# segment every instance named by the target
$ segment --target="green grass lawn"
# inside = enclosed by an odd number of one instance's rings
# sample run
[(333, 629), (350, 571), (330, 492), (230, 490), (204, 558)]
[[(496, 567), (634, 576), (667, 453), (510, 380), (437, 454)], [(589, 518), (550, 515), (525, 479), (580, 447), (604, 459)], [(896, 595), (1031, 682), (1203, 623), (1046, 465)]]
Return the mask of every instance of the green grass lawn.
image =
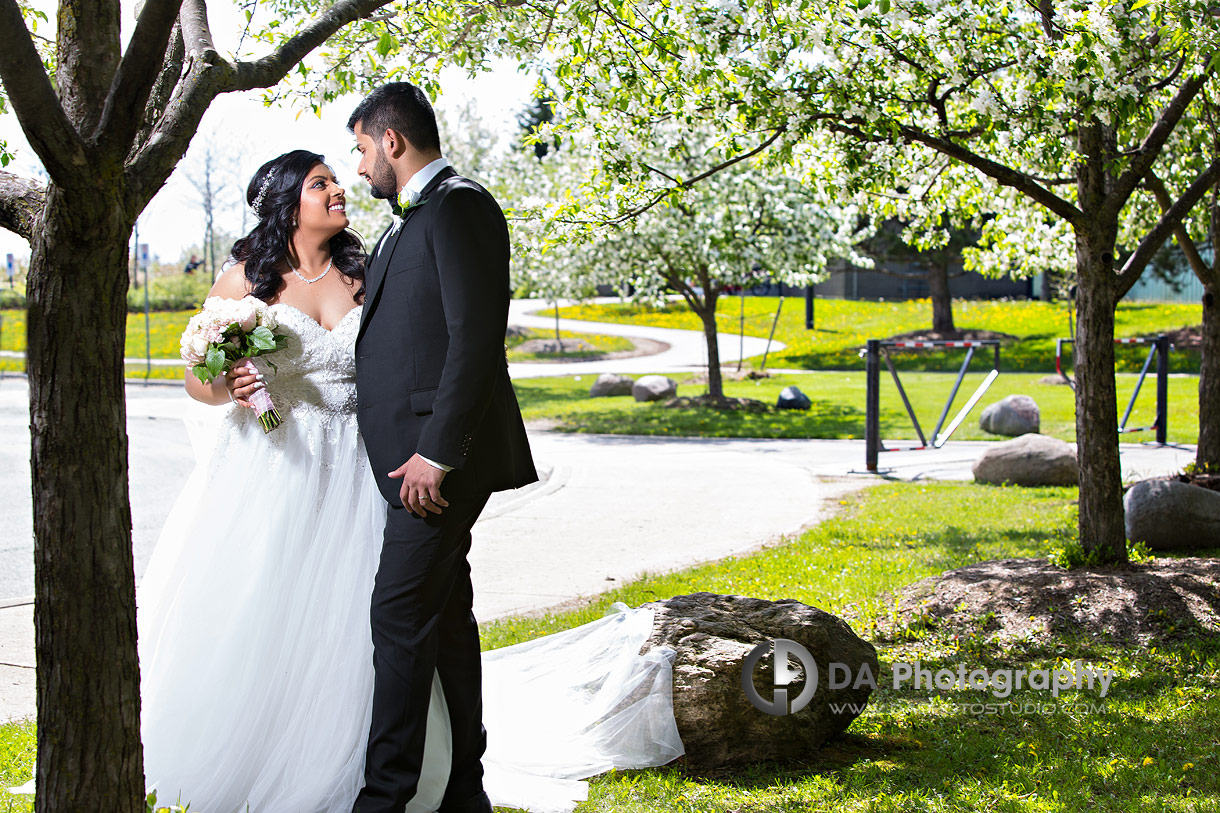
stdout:
[[(1048, 703), (1057, 713), (972, 715), (950, 704), (978, 700), (968, 691), (927, 702), (927, 692), (881, 690), (847, 733), (802, 764), (762, 765), (707, 777), (676, 768), (609, 773), (593, 780), (589, 802), (578, 810), (611, 813), (725, 813), (879, 811), (1216, 811), (1220, 794), (1220, 642), (1196, 639), (1131, 652), (1064, 639), (1034, 650), (993, 650), (977, 642), (916, 639), (877, 647), (883, 674), (893, 662), (919, 660), (936, 668), (956, 668), (965, 656), (1008, 667), (1044, 668), (1079, 657), (1099, 668), (1112, 667), (1120, 673), (1102, 709), (1082, 713), (1078, 704), (1097, 701), (1085, 692), (1067, 692), (1054, 702), (1046, 692), (1025, 691), (1011, 698), (1015, 704)], [(845, 502), (842, 515), (761, 552), (641, 580), (592, 599), (587, 606), (568, 613), (505, 620), (484, 626), (484, 643), (489, 648), (519, 642), (598, 618), (616, 600), (632, 605), (701, 590), (774, 599), (794, 598), (850, 618), (854, 629), (865, 638), (894, 611), (885, 593), (926, 576), (978, 561), (1011, 556), (1040, 556), (1075, 536), (1075, 489), (1021, 489), (945, 483), (881, 485)]]
[[(786, 298), (774, 337), (787, 346), (768, 357), (768, 368), (822, 369), (863, 369), (864, 362), (857, 354), (867, 341), (931, 328), (931, 301), (876, 302), (818, 299), (815, 305), (815, 330), (805, 330), (803, 296)], [(960, 329), (983, 329), (1012, 334), (1020, 339), (1002, 349), (1001, 370), (1053, 373), (1055, 338), (1069, 336), (1067, 304), (1035, 301), (956, 300), (953, 305), (956, 326)], [(658, 310), (635, 304), (582, 305), (561, 309), (562, 317), (693, 330), (702, 330), (701, 323), (683, 302), (674, 302)], [(1201, 305), (1136, 303), (1121, 303), (1116, 313), (1116, 336), (1125, 337), (1141, 336), (1201, 324)], [(903, 370), (951, 370), (959, 366), (965, 351), (917, 352), (894, 355)], [(767, 337), (779, 302), (773, 297), (745, 297), (746, 335)], [(740, 328), (740, 300), (728, 297), (720, 302), (717, 315), (718, 331), (735, 336)], [(1118, 347), (1118, 370), (1138, 373), (1147, 353), (1147, 348)], [(1198, 372), (1198, 351), (1174, 351), (1170, 368), (1176, 372)]]
[[(1215, 638), (1186, 638), (1145, 649), (1117, 649), (1065, 637), (1044, 646), (999, 649), (983, 640), (940, 639), (931, 634), (878, 644), (882, 686), (849, 730), (801, 763), (765, 764), (705, 776), (679, 767), (607, 773), (592, 780), (590, 798), (579, 813), (826, 813), (880, 811), (1079, 813), (1083, 811), (1216, 811), (1220, 806), (1220, 645)], [(1077, 492), (1071, 488), (1017, 489), (961, 483), (887, 483), (843, 500), (840, 515), (760, 551), (667, 574), (651, 575), (590, 599), (585, 605), (567, 612), (506, 619), (482, 625), (483, 647), (495, 649), (598, 619), (617, 600), (632, 605), (700, 590), (775, 599), (793, 598), (844, 616), (868, 640), (894, 613), (890, 591), (945, 570), (988, 559), (1042, 556), (1075, 537)], [(974, 714), (952, 704), (976, 700), (974, 692), (936, 694), (885, 686), (889, 665), (918, 659), (928, 668), (954, 668), (967, 659), (993, 667), (1046, 668), (1077, 658), (1119, 673), (1104, 703), (1088, 692), (1068, 691), (1055, 700), (1046, 692), (1023, 690), (1010, 698), (1016, 705), (1033, 704), (1055, 713)], [(0, 778), (11, 785), (29, 778), (33, 763), (33, 725), (0, 726)], [(14, 797), (0, 810), (31, 811), (23, 798)]]
[[(636, 403), (631, 397), (589, 398), (592, 376), (524, 379), (513, 382), (526, 419), (546, 422), (559, 430), (590, 433), (689, 436), (800, 438), (862, 438), (864, 434), (865, 378), (862, 372), (828, 371), (776, 375), (767, 379), (724, 382), (727, 396), (755, 398), (773, 406), (782, 387), (795, 384), (812, 399), (810, 411), (772, 411), (761, 414), (724, 412), (708, 408), (672, 409), (653, 403)], [(1041, 374), (1003, 373), (953, 435), (954, 439), (981, 440), (1003, 439), (983, 432), (977, 424), (983, 407), (1011, 394), (1028, 394), (1040, 405), (1042, 433), (1071, 441), (1075, 440), (1074, 393), (1067, 385), (1040, 384)], [(901, 378), (928, 440), (956, 378), (953, 374), (907, 372)], [(1198, 434), (1198, 378), (1193, 376), (1169, 378), (1169, 442), (1194, 443)], [(881, 428), (884, 440), (917, 437), (888, 372), (882, 371)], [(1155, 415), (1155, 381), (1151, 377), (1144, 383), (1127, 427), (1151, 426)], [(974, 363), (980, 371), (967, 374), (946, 423), (954, 417), (985, 376), (981, 362)], [(1118, 375), (1119, 415), (1124, 412), (1138, 376), (1131, 373)], [(706, 391), (705, 384), (679, 384), (679, 395), (694, 395)], [(1153, 440), (1151, 432), (1124, 435), (1130, 441)]]

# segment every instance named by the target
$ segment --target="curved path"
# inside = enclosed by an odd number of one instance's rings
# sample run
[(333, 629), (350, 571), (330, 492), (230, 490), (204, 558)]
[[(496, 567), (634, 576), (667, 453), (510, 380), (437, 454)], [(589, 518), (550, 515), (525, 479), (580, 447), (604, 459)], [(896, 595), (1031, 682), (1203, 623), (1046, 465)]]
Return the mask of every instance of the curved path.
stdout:
[[(568, 319), (560, 319), (560, 330), (652, 339), (669, 345), (669, 349), (660, 353), (627, 358), (577, 362), (526, 362), (509, 364), (512, 378), (577, 375), (665, 373), (690, 373), (706, 367), (707, 359), (706, 341), (702, 332), (641, 326), (629, 324), (602, 323)], [(543, 330), (555, 330), (555, 317), (536, 313), (553, 307), (548, 301), (527, 299), (511, 301), (509, 324)], [(722, 366), (737, 362), (742, 356), (742, 341), (737, 334), (718, 335), (718, 346)], [(765, 338), (746, 336), (744, 340), (744, 359), (766, 353), (767, 342)], [(597, 298), (589, 301), (596, 303), (618, 303), (620, 298)], [(771, 352), (782, 350), (785, 344), (774, 340), (771, 344)], [(560, 307), (574, 303), (561, 300)]]

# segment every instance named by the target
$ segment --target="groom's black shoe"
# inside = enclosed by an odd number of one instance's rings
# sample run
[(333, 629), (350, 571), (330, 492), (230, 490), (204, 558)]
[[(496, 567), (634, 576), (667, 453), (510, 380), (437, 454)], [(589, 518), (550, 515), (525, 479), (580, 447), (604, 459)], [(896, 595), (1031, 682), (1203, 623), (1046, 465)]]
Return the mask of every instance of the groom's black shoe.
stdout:
[(481, 792), (460, 803), (444, 803), (437, 811), (437, 813), (492, 813), (493, 809), (488, 797), (485, 792)]

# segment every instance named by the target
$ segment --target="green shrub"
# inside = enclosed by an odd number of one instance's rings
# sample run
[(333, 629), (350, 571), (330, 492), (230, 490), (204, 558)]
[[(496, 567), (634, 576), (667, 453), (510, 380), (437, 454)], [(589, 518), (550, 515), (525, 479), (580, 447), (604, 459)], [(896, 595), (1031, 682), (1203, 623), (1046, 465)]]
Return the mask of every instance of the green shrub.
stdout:
[[(155, 311), (168, 311), (197, 310), (202, 304), (211, 286), (211, 281), (207, 276), (183, 275), (155, 278), (149, 282), (148, 299), (149, 309)], [(141, 280), (139, 285), (134, 285), (129, 289), (127, 297), (127, 308), (129, 312), (143, 312), (145, 305), (145, 292)]]
[(24, 309), (26, 306), (26, 298), (24, 291), (13, 288), (6, 288), (0, 288), (0, 310), (7, 309)]

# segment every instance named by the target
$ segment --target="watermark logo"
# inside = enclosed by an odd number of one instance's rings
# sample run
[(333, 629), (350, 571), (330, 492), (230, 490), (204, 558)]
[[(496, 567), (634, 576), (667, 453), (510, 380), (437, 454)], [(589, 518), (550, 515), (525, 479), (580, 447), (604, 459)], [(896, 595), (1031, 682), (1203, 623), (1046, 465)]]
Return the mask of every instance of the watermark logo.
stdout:
[[(751, 704), (761, 711), (770, 715), (779, 716), (798, 712), (810, 703), (816, 691), (818, 676), (817, 664), (809, 651), (800, 643), (786, 639), (775, 639), (773, 643), (764, 642), (757, 645), (746, 657), (742, 669), (742, 687)], [(763, 698), (754, 685), (754, 672), (762, 658), (773, 652), (774, 693), (770, 701)], [(789, 656), (795, 657), (800, 663), (805, 673), (804, 687), (789, 705), (789, 691), (798, 674), (790, 667)]]

